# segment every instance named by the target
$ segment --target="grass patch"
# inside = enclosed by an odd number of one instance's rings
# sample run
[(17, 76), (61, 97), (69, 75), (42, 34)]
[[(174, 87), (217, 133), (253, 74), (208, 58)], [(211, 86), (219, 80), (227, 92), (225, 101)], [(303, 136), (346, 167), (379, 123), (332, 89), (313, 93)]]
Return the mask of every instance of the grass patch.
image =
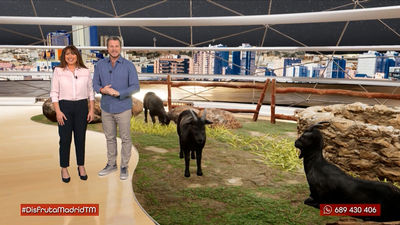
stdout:
[[(33, 121), (45, 124), (53, 125), (57, 126), (57, 122), (53, 122), (49, 120), (42, 114), (41, 114), (39, 115), (38, 115), (31, 117), (31, 121), (32, 119)], [(96, 124), (88, 124), (87, 129), (90, 130), (99, 132), (103, 132), (102, 125), (103, 124), (100, 123)]]
[[(238, 129), (236, 133), (243, 135), (248, 135), (248, 131), (258, 132), (263, 134), (267, 134), (275, 136), (286, 136), (287, 138), (287, 133), (290, 132), (297, 132), (297, 124), (295, 123), (277, 121), (275, 124), (271, 124), (269, 121), (261, 120), (257, 121), (259, 122), (255, 122), (247, 120), (242, 120), (242, 128)], [(295, 139), (294, 137), (291, 138)]]
[(53, 122), (47, 119), (43, 114), (39, 114), (39, 115), (32, 116), (31, 119), (32, 120), (36, 122), (42, 123), (44, 124), (57, 125), (57, 123), (55, 122)]
[[(204, 188), (184, 189), (179, 195), (182, 201), (174, 206), (170, 206), (161, 212), (156, 213), (155, 219), (161, 224), (243, 224), (324, 224), (328, 221), (335, 221), (335, 218), (324, 218), (319, 216), (319, 211), (310, 207), (306, 206), (299, 200), (293, 200), (283, 197), (279, 199), (264, 197), (260, 197), (254, 189), (246, 189), (239, 187), (218, 187), (214, 188)], [(294, 190), (298, 187), (294, 187), (289, 190)]]
[[(282, 129), (282, 124), (280, 130), (275, 131), (275, 134), (264, 133), (262, 136), (253, 136), (243, 133), (249, 133), (243, 130), (250, 130), (255, 127), (255, 123), (251, 123), (253, 124), (247, 128), (242, 128), (242, 130), (237, 132), (221, 128), (212, 128), (207, 129), (207, 135), (221, 142), (228, 143), (233, 149), (250, 151), (257, 155), (261, 156), (266, 161), (264, 162), (287, 171), (294, 171), (299, 169), (302, 165), (302, 161), (298, 157), (297, 151), (293, 144), (293, 140), (289, 138), (284, 138), (276, 135), (282, 132), (288, 132), (289, 128)], [(258, 132), (262, 129), (259, 124), (256, 130)]]

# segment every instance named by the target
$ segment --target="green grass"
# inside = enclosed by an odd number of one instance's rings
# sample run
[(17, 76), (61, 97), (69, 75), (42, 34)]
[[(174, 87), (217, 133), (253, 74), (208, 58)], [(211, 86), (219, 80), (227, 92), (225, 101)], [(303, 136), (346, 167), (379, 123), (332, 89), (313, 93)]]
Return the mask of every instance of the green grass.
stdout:
[(40, 115), (33, 116), (32, 115), (31, 120), (41, 123), (54, 125), (58, 125), (57, 124), (56, 122), (52, 122), (46, 118), (43, 114), (38, 114)]
[[(314, 209), (304, 205), (301, 200), (293, 200), (283, 196), (279, 199), (264, 197), (260, 197), (258, 194), (261, 190), (250, 189), (246, 189), (239, 187), (218, 187), (214, 188), (203, 188), (185, 189), (178, 194), (182, 201), (173, 206), (165, 207), (165, 210), (156, 214), (155, 219), (161, 224), (244, 224), (324, 224), (328, 221), (335, 221), (335, 219), (319, 217), (319, 210)], [(287, 189), (294, 190), (298, 189), (296, 184), (295, 186)]]
[(252, 123), (247, 127), (243, 127), (241, 130), (237, 131), (228, 130), (223, 128), (219, 128), (207, 129), (207, 135), (221, 142), (229, 144), (233, 149), (240, 150), (250, 151), (257, 155), (261, 156), (267, 164), (280, 168), (287, 171), (293, 171), (297, 170), (302, 166), (302, 162), (298, 157), (297, 151), (293, 144), (292, 138), (281, 137), (283, 132), (292, 131), (288, 125), (287, 129), (280, 124), (281, 128), (276, 130), (273, 134), (271, 134), (264, 132), (262, 136), (251, 136), (248, 131), (256, 131), (261, 133), (263, 129), (259, 124), (256, 128), (256, 123)]
[(296, 132), (297, 130), (297, 123), (285, 122), (278, 121), (274, 124), (272, 124), (268, 121), (263, 120), (259, 120), (256, 122), (250, 121), (245, 119), (241, 119), (242, 124), (242, 128), (240, 128), (236, 131), (240, 134), (244, 135), (248, 135), (248, 132), (251, 131), (259, 132), (263, 134), (266, 134), (278, 136), (287, 136), (286, 133), (289, 132)]

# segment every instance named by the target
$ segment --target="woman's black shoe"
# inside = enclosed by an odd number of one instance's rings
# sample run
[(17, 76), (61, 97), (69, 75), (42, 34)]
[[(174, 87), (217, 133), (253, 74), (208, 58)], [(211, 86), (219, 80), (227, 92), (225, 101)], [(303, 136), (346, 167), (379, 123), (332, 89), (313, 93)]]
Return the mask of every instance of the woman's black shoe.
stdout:
[(62, 170), (61, 173), (61, 177), (63, 182), (65, 183), (69, 183), (70, 181), (70, 177), (66, 178), (63, 178), (62, 174)]
[(87, 175), (83, 176), (81, 176), (80, 171), (78, 166), (77, 170), (78, 168), (78, 175), (79, 175), (81, 180), (87, 180), (88, 178), (88, 176)]

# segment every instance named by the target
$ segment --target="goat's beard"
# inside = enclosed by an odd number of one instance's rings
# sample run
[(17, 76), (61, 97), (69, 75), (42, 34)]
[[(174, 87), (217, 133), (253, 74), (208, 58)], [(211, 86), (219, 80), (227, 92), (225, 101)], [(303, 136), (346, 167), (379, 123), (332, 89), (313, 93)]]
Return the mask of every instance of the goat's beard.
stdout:
[(299, 155), (299, 159), (303, 158), (304, 157), (303, 152), (300, 148), (299, 150), (300, 154)]
[(295, 147), (300, 151), (299, 158), (303, 158), (304, 157), (302, 149), (302, 145), (300, 141), (298, 140), (296, 140), (295, 143)]

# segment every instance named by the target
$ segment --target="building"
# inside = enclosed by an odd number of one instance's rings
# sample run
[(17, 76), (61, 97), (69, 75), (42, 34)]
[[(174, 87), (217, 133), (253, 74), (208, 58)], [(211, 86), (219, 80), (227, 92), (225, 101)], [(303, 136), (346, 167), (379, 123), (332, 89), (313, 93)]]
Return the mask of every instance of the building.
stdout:
[(307, 77), (315, 78), (319, 78), (320, 74), (323, 70), (323, 68), (320, 64), (316, 63), (307, 63), (309, 64), (304, 64), (304, 65), (307, 69)]
[(235, 75), (239, 75), (241, 70), (241, 58), (240, 60), (241, 52), (239, 51), (236, 51), (232, 52), (232, 60), (231, 73), (229, 74)]
[(325, 78), (345, 78), (346, 64), (346, 60), (342, 58), (333, 58), (332, 60), (328, 60), (327, 65), (327, 67), (325, 71)]
[(99, 40), (98, 35), (97, 26), (89, 26), (77, 25), (73, 25), (72, 28), (72, 32), (73, 44), (76, 46), (99, 46)]
[(400, 65), (400, 63), (399, 52), (389, 51), (384, 54), (384, 57), (382, 61), (382, 66), (379, 72), (384, 73), (384, 78), (387, 79), (389, 78), (390, 68), (393, 67), (399, 67)]
[[(252, 51), (242, 51), (240, 53), (242, 54), (240, 55), (241, 61), (241, 70), (240, 74), (245, 75), (254, 75), (256, 67), (255, 62), (255, 58), (256, 52)], [(245, 43), (243, 43), (241, 47), (251, 47), (249, 44)]]
[(39, 72), (46, 71), (53, 71), (55, 67), (59, 65), (60, 63), (59, 61), (51, 60), (37, 60), (36, 63), (35, 68), (36, 66), (36, 71), (41, 71)]
[(274, 69), (266, 68), (265, 69), (265, 76), (276, 76), (275, 71), (274, 73)]
[(381, 54), (375, 51), (369, 51), (366, 53), (362, 53), (364, 54), (359, 55), (357, 67), (357, 74), (365, 74), (366, 76), (370, 78), (374, 78), (375, 77), (375, 73), (381, 70)]
[(293, 67), (294, 69), (294, 77), (308, 77), (308, 68), (306, 66), (302, 65), (297, 65)]
[[(50, 46), (67, 46), (71, 44), (71, 36), (67, 31), (61, 30), (59, 31), (47, 33), (47, 45)], [(61, 55), (62, 49), (58, 49), (54, 50), (51, 50), (51, 58), (58, 60)]]
[(214, 74), (214, 70), (215, 56), (213, 53), (209, 53), (204, 51), (200, 51), (193, 54), (193, 74)]
[[(214, 73), (212, 74), (226, 74), (229, 62), (229, 52), (227, 51), (216, 51), (214, 54)], [(227, 47), (225, 46), (220, 44), (215, 47)]]
[(149, 65), (145, 66), (142, 66), (141, 69), (141, 73), (154, 73), (154, 65)]
[(67, 46), (71, 44), (71, 35), (64, 30), (59, 30), (59, 31), (47, 33), (47, 45), (50, 46)]
[(111, 36), (105, 35), (101, 35), (100, 38), (100, 46), (107, 46), (107, 39)]
[(188, 58), (180, 58), (180, 56), (176, 57), (178, 58), (160, 58), (154, 61), (154, 73), (161, 73), (180, 74), (188, 74), (189, 72), (190, 59)]
[[(294, 74), (292, 70), (293, 70), (292, 65), (295, 64), (301, 64), (301, 59), (297, 58), (284, 58), (283, 63), (283, 71), (282, 76), (293, 76)], [(288, 69), (289, 70), (288, 74), (290, 75), (287, 75), (287, 73)]]
[(389, 51), (384, 54), (374, 51), (369, 51), (369, 52), (361, 54), (358, 59), (357, 71), (358, 77), (364, 77), (361, 75), (365, 75), (369, 78), (379, 78), (383, 77), (384, 79), (388, 79), (391, 71), (390, 67), (396, 67), (400, 66), (400, 60), (398, 52)]

